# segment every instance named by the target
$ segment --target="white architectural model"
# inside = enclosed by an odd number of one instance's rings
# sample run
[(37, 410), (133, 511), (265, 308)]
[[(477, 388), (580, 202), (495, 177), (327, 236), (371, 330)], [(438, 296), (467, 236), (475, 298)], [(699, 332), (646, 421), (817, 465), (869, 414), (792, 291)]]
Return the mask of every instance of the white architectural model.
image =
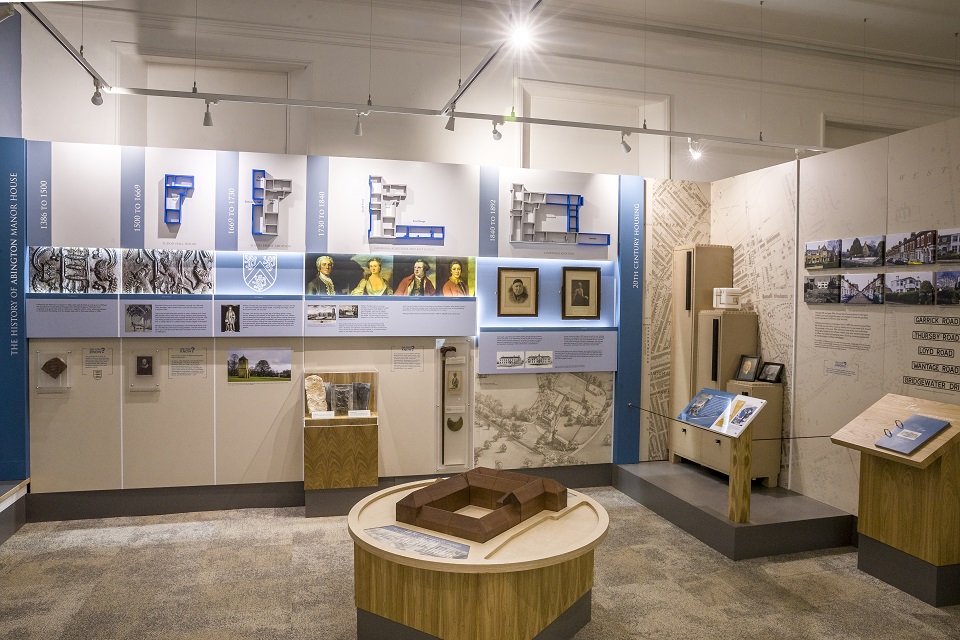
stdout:
[[(582, 232), (579, 226), (579, 212), (584, 203), (583, 196), (578, 194), (564, 194), (527, 191), (522, 184), (513, 184), (511, 191), (512, 195), (512, 204), (510, 212), (511, 242), (546, 243), (556, 243), (609, 246), (610, 242), (610, 234)], [(562, 221), (558, 224), (555, 219), (562, 216)]]
[(277, 235), (279, 228), (280, 201), (292, 193), (292, 180), (274, 178), (263, 169), (253, 169), (252, 174), (252, 235)]
[(385, 243), (401, 242), (442, 244), (444, 237), (444, 226), (434, 225), (414, 225), (398, 223), (400, 205), (407, 198), (407, 185), (390, 183), (385, 182), (383, 176), (369, 175), (369, 219), (368, 237), (370, 242)]

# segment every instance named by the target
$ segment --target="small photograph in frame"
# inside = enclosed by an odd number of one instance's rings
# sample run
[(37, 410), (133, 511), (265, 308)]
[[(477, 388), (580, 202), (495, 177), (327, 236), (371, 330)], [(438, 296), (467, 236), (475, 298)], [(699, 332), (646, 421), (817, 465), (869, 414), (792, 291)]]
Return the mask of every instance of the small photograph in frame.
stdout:
[(760, 362), (760, 355), (742, 355), (740, 361), (735, 378), (739, 381), (751, 382), (756, 381)]
[(498, 316), (521, 316), (534, 317), (538, 316), (538, 300), (539, 268), (514, 268), (498, 267), (498, 288), (497, 292)]
[(765, 382), (777, 383), (781, 382), (782, 374), (784, 368), (784, 364), (771, 362), (764, 362), (761, 367), (757, 376), (757, 380)]
[(447, 390), (452, 394), (458, 394), (461, 392), (463, 383), (462, 378), (462, 373), (458, 370), (452, 370), (447, 372)]
[(138, 355), (136, 358), (136, 376), (153, 376), (153, 355)]
[(574, 267), (563, 267), (562, 294), (562, 319), (600, 319), (600, 268)]

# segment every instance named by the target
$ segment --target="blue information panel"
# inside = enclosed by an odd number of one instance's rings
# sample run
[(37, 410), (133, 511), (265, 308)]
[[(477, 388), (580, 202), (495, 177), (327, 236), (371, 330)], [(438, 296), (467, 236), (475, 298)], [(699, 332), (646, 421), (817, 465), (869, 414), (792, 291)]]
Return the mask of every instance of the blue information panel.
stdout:
[(617, 370), (617, 332), (613, 330), (587, 330), (581, 329), (568, 331), (555, 330), (505, 331), (482, 331), (479, 336), (478, 368), (480, 374), (524, 373), (537, 372), (597, 372)]

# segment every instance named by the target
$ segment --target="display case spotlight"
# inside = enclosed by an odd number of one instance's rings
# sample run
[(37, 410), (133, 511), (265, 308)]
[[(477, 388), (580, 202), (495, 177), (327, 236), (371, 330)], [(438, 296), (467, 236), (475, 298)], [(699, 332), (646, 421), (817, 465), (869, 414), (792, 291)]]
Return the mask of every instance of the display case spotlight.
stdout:
[(495, 141), (499, 141), (502, 137), (502, 133), (497, 129), (497, 122), (494, 122), (493, 125), (492, 136)]
[(702, 144), (699, 140), (695, 140), (688, 138), (689, 151), (692, 159), (696, 161), (701, 159), (703, 154)]
[(630, 145), (626, 142), (625, 137), (629, 135), (629, 132), (621, 132), (621, 141), (620, 145), (622, 149), (625, 154), (629, 154), (631, 151)]
[(94, 79), (95, 90), (91, 98), (92, 105), (99, 106), (103, 104), (103, 99), (101, 91), (102, 86), (98, 80)]
[(211, 101), (206, 101), (206, 110), (203, 119), (203, 126), (209, 127), (213, 126), (213, 119), (210, 110)]

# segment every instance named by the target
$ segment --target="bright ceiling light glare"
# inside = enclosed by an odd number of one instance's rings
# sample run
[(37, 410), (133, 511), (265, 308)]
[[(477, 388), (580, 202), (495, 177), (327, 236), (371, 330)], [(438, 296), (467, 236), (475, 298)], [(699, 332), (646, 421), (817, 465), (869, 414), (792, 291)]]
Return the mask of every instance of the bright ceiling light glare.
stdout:
[(630, 134), (626, 132), (621, 132), (621, 141), (620, 145), (622, 149), (624, 154), (628, 154), (632, 151), (630, 145), (626, 142), (625, 137)]
[(524, 50), (530, 48), (532, 44), (532, 35), (528, 27), (522, 23), (517, 23), (513, 28), (510, 37), (510, 41), (513, 48), (520, 50)]
[(697, 161), (701, 159), (703, 154), (703, 150), (700, 141), (695, 141), (689, 138), (688, 139), (689, 150), (692, 160)]

